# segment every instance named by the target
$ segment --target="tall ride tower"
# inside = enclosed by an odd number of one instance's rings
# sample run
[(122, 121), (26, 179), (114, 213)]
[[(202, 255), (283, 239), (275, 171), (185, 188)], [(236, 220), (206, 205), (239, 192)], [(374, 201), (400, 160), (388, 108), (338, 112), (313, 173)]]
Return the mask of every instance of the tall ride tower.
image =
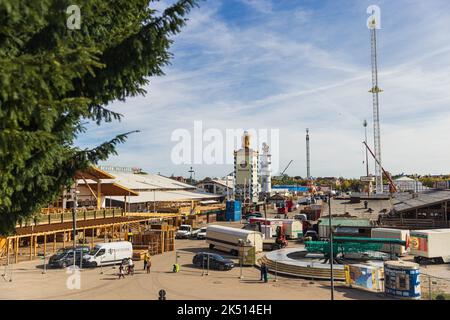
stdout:
[(374, 16), (369, 23), (370, 34), (371, 38), (371, 55), (372, 77), (372, 87), (370, 91), (373, 97), (373, 116), (374, 138), (374, 144), (375, 158), (379, 161), (375, 161), (375, 174), (376, 190), (376, 194), (383, 194), (383, 183), (381, 155), (381, 146), (379, 112), (379, 93), (383, 91), (378, 87), (378, 75), (377, 52), (377, 38), (376, 34), (377, 22)]
[(310, 141), (309, 134), (309, 130), (307, 127), (306, 132), (306, 151), (307, 169), (307, 180), (310, 180), (311, 176), (310, 171)]

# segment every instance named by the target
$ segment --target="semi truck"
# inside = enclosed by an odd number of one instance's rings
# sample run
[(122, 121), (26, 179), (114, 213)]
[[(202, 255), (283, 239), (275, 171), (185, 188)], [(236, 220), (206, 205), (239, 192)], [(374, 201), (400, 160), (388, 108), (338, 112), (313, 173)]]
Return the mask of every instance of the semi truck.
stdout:
[(410, 254), (414, 255), (414, 260), (418, 263), (425, 261), (429, 261), (435, 263), (446, 263), (450, 262), (450, 229), (433, 229), (429, 230), (410, 230)]

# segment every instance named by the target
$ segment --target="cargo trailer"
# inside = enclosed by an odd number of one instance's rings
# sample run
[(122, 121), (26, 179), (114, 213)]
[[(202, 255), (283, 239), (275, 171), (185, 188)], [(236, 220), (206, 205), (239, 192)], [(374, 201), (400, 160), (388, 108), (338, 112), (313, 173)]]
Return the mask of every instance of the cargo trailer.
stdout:
[(233, 254), (234, 255), (238, 255), (239, 252), (242, 245), (249, 246), (253, 246), (255, 249), (255, 253), (262, 252), (263, 248), (263, 234), (260, 232), (250, 230), (240, 229), (216, 225), (208, 225), (206, 231), (206, 243), (208, 243), (210, 249), (215, 249)]
[[(396, 229), (386, 228), (372, 228), (371, 231), (371, 238), (386, 238), (399, 239), (407, 243), (409, 238), (410, 234), (409, 230)], [(408, 249), (406, 246), (394, 244), (384, 244), (380, 250), (380, 251), (388, 253), (393, 253), (399, 256), (407, 255)]]
[(410, 254), (414, 255), (415, 262), (427, 261), (426, 260), (436, 263), (446, 263), (450, 262), (450, 229), (433, 229), (429, 230), (410, 230)]

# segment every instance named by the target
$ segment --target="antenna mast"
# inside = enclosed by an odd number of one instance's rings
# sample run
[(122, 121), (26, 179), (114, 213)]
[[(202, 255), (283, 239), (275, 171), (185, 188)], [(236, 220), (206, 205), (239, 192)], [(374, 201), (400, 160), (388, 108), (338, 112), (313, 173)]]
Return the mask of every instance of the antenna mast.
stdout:
[(379, 112), (379, 93), (383, 91), (378, 87), (378, 73), (377, 50), (377, 38), (376, 36), (377, 22), (375, 18), (373, 18), (370, 24), (371, 46), (371, 55), (372, 77), (372, 87), (370, 91), (373, 97), (373, 116), (374, 138), (374, 144), (375, 158), (379, 160), (375, 164), (375, 170), (376, 192), (378, 194), (383, 194), (383, 179), (382, 175), (381, 152), (381, 146)]
[(309, 130), (307, 127), (306, 132), (306, 145), (307, 169), (307, 180), (310, 180), (311, 176), (310, 171), (310, 141), (309, 134)]

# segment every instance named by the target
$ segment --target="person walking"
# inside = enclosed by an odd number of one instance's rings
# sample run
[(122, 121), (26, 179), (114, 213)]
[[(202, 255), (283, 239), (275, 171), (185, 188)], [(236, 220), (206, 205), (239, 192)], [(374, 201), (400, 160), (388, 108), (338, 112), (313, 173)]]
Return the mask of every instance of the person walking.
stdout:
[(264, 275), (264, 270), (266, 265), (264, 264), (266, 263), (262, 263), (260, 267), (260, 281), (263, 281)]
[(264, 282), (267, 283), (268, 281), (268, 272), (269, 270), (266, 264), (264, 267)]
[(144, 257), (144, 270), (143, 268), (144, 272), (147, 268), (148, 260), (148, 254), (146, 253)]
[(148, 259), (146, 267), (146, 273), (148, 274), (150, 273), (151, 265), (151, 260), (148, 256)]
[(125, 278), (124, 275), (124, 268), (123, 264), (120, 264), (119, 269), (119, 279), (124, 278)]
[(131, 258), (129, 258), (128, 261), (128, 274), (134, 275), (134, 264)]

